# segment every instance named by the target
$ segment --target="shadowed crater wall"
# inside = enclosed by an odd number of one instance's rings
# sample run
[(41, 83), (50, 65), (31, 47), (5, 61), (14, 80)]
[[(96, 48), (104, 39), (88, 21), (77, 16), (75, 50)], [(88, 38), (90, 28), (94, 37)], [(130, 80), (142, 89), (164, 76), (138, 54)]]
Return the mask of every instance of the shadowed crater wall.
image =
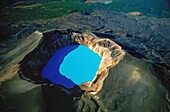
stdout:
[(71, 32), (67, 31), (50, 31), (52, 32), (47, 32), (43, 33), (43, 36), (41, 41), (37, 48), (36, 48), (31, 52), (20, 62), (21, 66), (20, 68), (21, 68), (19, 72), (21, 78), (26, 80), (37, 84), (41, 84), (50, 83), (50, 81), (41, 77), (41, 71), (45, 65), (46, 65), (48, 61), (55, 52), (56, 51), (61, 48), (70, 45), (79, 45), (75, 41), (71, 39)]

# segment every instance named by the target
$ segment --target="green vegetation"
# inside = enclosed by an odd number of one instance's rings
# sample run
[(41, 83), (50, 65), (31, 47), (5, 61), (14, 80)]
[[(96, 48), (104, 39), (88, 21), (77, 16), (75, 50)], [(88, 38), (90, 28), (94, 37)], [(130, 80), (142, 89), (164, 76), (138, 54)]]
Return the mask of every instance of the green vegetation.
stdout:
[[(87, 12), (91, 12), (97, 7), (98, 7), (110, 10), (116, 12), (123, 12), (127, 13), (132, 12), (139, 12), (144, 15), (158, 17), (170, 17), (170, 10), (167, 4), (168, 4), (166, 0), (159, 0), (156, 2), (153, 0), (148, 1), (142, 0), (113, 0), (113, 2), (109, 4), (99, 4), (101, 3), (89, 4), (85, 3), (80, 0), (58, 0), (60, 1), (48, 2), (35, 2), (30, 5), (29, 3), (28, 5), (28, 1), (24, 3), (24, 0), (23, 2), (15, 3), (12, 8), (10, 7), (7, 8), (2, 10), (3, 13), (0, 14), (0, 21), (3, 22), (7, 21), (12, 23), (15, 22), (23, 21), (42, 20), (46, 20), (51, 18), (55, 18), (67, 15), (71, 13), (78, 12), (83, 12), (81, 11)], [(41, 1), (43, 0), (39, 0)]]
[(93, 4), (88, 4), (84, 3), (79, 0), (62, 0), (64, 1), (59, 1), (51, 2), (40, 4), (35, 4), (22, 6), (18, 6), (14, 7), (9, 11), (9, 9), (6, 9), (4, 16), (1, 17), (1, 20), (4, 21), (8, 20), (9, 21), (19, 21), (42, 20), (46, 20), (46, 19), (59, 17), (70, 14), (70, 13), (77, 12), (85, 11), (86, 12), (92, 12), (93, 8)]

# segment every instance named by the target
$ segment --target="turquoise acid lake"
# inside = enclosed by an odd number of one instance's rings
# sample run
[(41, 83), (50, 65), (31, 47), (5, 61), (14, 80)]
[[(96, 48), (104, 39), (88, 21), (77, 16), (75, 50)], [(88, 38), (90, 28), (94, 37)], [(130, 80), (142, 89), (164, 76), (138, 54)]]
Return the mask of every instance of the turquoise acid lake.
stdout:
[(43, 69), (41, 75), (42, 73), (42, 77), (45, 78), (49, 79), (52, 83), (61, 85), (67, 88), (72, 88), (76, 85), (80, 85), (82, 83), (86, 81), (92, 81), (95, 76), (100, 64), (101, 58), (98, 54), (95, 53), (87, 47), (82, 45), (75, 45), (71, 46), (67, 46), (60, 49), (56, 51), (50, 59), (47, 64)]

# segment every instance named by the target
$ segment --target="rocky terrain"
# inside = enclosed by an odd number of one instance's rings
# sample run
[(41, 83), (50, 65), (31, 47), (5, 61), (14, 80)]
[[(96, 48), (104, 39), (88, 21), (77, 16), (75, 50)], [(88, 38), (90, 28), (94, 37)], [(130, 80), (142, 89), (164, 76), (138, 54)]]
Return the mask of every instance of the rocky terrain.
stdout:
[[(0, 70), (2, 73), (0, 77), (1, 81), (1, 87), (0, 98), (2, 111), (11, 111), (30, 112), (30, 109), (35, 112), (40, 111), (60, 110), (64, 111), (65, 100), (67, 100), (68, 109), (73, 110), (78, 112), (83, 111), (89, 111), (93, 112), (98, 111), (106, 111), (110, 112), (117, 111), (121, 112), (122, 111), (132, 112), (141, 111), (153, 111), (157, 112), (162, 111), (169, 111), (169, 92), (170, 64), (169, 59), (170, 55), (169, 51), (170, 49), (169, 45), (170, 39), (170, 18), (158, 18), (142, 16), (135, 16), (130, 14), (120, 13), (115, 13), (105, 10), (97, 10), (92, 13), (75, 13), (67, 16), (47, 20), (27, 21), (17, 23), (10, 26), (9, 31), (12, 31), (11, 38), (0, 43), (1, 62), (1, 66)], [(68, 90), (64, 88), (53, 85), (49, 86), (50, 82), (41, 78), (38, 74), (45, 65), (52, 54), (60, 47), (70, 44), (75, 44), (75, 42), (65, 41), (64, 39), (69, 40), (67, 35), (57, 35), (56, 29), (71, 29), (75, 31), (86, 32), (92, 32), (97, 36), (101, 38), (108, 38), (115, 41), (119, 45), (126, 51), (126, 54), (120, 63), (110, 69), (108, 76), (105, 80), (101, 90), (97, 95), (84, 94), (80, 96), (79, 87), (72, 90)], [(44, 31), (42, 41), (39, 40), (42, 36), (41, 33), (36, 32), (26, 39), (26, 37), (36, 30)], [(29, 82), (24, 81), (18, 77), (18, 73), (19, 73), (22, 78), (28, 80)], [(31, 83), (47, 84), (42, 86)], [(21, 68), (20, 72), (16, 73), (19, 67)], [(60, 37), (59, 40), (55, 40), (56, 36)], [(9, 73), (9, 75), (5, 75), (4, 72)], [(18, 47), (17, 45), (22, 41), (23, 41)], [(22, 66), (17, 66), (19, 62)], [(59, 98), (57, 95), (64, 96)], [(21, 61), (24, 57), (25, 61)], [(71, 95), (65, 94), (67, 93), (71, 93)], [(29, 73), (33, 74), (31, 77)], [(40, 42), (40, 45), (36, 45)], [(14, 103), (17, 99), (18, 101)]]

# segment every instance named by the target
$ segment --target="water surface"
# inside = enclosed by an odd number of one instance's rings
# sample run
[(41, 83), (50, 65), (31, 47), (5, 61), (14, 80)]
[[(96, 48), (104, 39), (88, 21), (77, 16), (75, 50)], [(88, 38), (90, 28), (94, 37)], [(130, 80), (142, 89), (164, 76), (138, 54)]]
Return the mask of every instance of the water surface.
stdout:
[(92, 81), (99, 67), (99, 66), (101, 59), (98, 54), (95, 53), (87, 47), (82, 45), (74, 45), (72, 46), (67, 46), (62, 48), (57, 51), (56, 51), (42, 71), (42, 74), (43, 78), (48, 78), (52, 83), (62, 85), (68, 88), (71, 88), (84, 82), (85, 81)]

